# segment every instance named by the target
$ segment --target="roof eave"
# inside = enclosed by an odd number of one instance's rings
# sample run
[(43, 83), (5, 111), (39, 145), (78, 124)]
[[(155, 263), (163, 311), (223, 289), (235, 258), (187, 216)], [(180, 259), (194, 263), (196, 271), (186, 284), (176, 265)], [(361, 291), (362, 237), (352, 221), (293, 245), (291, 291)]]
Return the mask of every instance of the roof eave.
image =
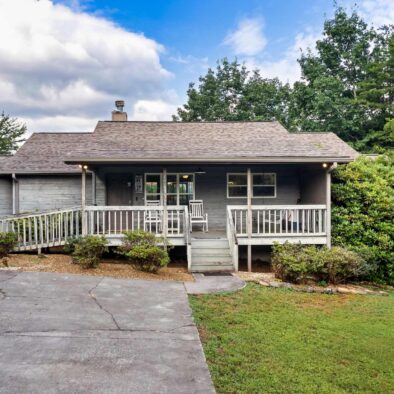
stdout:
[(70, 165), (73, 164), (114, 164), (150, 163), (321, 163), (328, 162), (347, 163), (352, 161), (356, 158), (347, 156), (307, 157), (290, 157), (264, 157), (258, 158), (254, 157), (248, 158), (170, 158), (111, 158), (77, 157), (70, 157), (63, 162)]

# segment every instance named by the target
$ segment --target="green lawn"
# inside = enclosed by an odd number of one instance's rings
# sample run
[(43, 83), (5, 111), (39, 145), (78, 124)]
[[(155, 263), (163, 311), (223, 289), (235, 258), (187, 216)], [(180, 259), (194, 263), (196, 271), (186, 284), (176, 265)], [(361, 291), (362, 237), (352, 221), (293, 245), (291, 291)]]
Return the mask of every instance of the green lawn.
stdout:
[(190, 300), (198, 327), (213, 380), (218, 393), (358, 393), (394, 393), (394, 293), (389, 296), (324, 295), (292, 292), (284, 289), (272, 289), (250, 284), (243, 290), (232, 294), (199, 296), (191, 296)]

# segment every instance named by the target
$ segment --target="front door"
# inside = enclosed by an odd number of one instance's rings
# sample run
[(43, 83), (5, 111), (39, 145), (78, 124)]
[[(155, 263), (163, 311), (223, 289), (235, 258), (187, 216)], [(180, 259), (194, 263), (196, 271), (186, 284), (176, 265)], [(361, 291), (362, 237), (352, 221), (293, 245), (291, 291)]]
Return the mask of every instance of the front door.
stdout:
[(132, 205), (132, 176), (128, 174), (111, 174), (107, 176), (106, 184), (107, 188), (107, 205), (114, 206), (128, 206)]

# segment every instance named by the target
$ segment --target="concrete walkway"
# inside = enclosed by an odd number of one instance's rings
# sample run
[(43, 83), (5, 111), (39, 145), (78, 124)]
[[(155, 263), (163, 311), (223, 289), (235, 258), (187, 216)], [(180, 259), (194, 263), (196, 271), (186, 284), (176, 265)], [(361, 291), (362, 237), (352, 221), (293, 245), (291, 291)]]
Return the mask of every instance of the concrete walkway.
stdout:
[(196, 327), (193, 322), (184, 283), (134, 280), (124, 280), (67, 274), (15, 272), (1, 271), (0, 276), (0, 393), (7, 393), (213, 393), (214, 391)]
[(236, 276), (230, 274), (224, 275), (219, 274), (217, 275), (206, 275), (198, 273), (193, 274), (196, 282), (185, 282), (185, 287), (189, 295), (190, 294), (211, 294), (225, 292), (230, 292), (242, 289), (246, 283)]

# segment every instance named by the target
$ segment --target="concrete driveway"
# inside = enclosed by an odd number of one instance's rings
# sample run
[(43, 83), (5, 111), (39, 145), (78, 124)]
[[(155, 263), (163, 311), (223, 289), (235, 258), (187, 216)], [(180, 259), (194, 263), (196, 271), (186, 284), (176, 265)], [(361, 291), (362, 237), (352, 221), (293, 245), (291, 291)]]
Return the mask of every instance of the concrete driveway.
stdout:
[(0, 393), (210, 393), (214, 391), (197, 330), (193, 322), (184, 283), (134, 280), (124, 280), (66, 274), (0, 271)]

